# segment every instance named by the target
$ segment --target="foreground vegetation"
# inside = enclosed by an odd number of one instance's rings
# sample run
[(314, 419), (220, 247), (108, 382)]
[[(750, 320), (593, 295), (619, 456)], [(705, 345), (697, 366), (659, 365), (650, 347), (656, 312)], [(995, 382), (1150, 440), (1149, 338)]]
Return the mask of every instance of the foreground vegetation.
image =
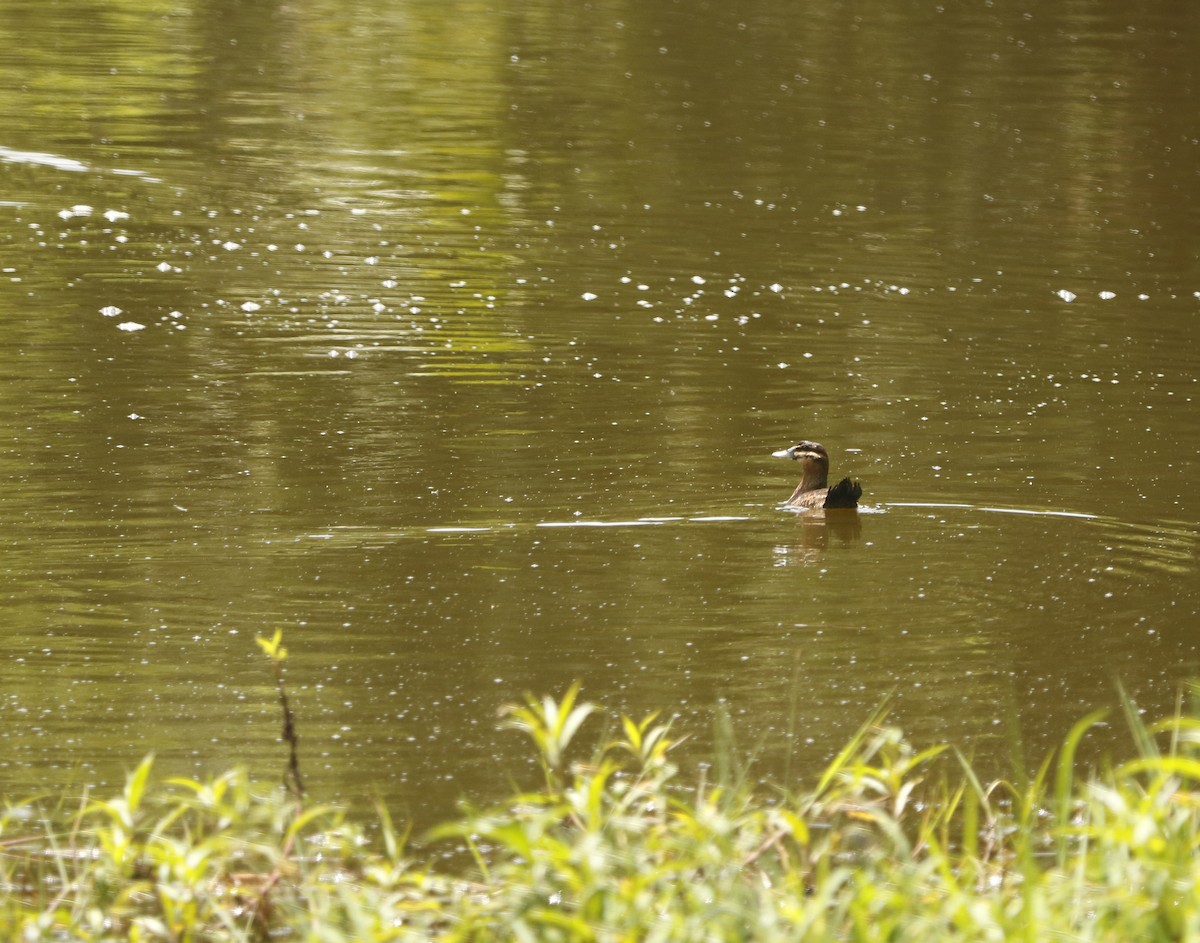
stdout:
[(284, 789), (256, 789), (237, 771), (206, 783), (176, 780), (151, 788), (149, 759), (130, 776), (123, 794), (71, 810), (10, 802), (0, 820), (0, 940), (316, 941), (469, 940), (570, 941), (1037, 940), (1200, 940), (1200, 721), (1181, 715), (1149, 728), (1126, 706), (1137, 758), (1085, 778), (1077, 774), (1076, 746), (1099, 715), (1082, 719), (1054, 756), (1023, 782), (981, 783), (965, 760), (943, 747), (917, 751), (876, 716), (812, 783), (788, 795), (756, 793), (733, 782), (684, 782), (669, 758), (670, 731), (654, 719), (619, 719), (587, 763), (569, 763), (565, 753), (593, 706), (578, 702), (574, 688), (560, 701), (531, 699), (511, 712), (510, 723), (533, 738), (545, 772), (542, 788), (437, 830), (428, 842), (458, 842), (475, 862), (460, 875), (441, 872), (408, 847), (382, 810), (368, 829), (329, 807), (308, 805)]

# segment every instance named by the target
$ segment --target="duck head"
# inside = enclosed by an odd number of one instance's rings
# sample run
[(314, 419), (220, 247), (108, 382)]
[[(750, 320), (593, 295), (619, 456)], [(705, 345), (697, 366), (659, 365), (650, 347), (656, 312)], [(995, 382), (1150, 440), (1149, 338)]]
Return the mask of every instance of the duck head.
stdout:
[(827, 451), (821, 444), (809, 441), (801, 441), (792, 447), (774, 452), (773, 457), (790, 459), (801, 462), (803, 473), (802, 488), (806, 489), (826, 486), (829, 468), (829, 457)]

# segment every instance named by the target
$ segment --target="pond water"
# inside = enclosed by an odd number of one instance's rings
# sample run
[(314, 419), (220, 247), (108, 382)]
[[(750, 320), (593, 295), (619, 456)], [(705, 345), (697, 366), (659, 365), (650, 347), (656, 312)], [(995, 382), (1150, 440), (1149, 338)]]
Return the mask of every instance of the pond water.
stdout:
[[(283, 628), (304, 771), (313, 794), (356, 804), (378, 794), (421, 821), (449, 813), (458, 797), (489, 801), (532, 768), (520, 735), (496, 732), (498, 707), (582, 681), (585, 696), (617, 711), (677, 714), (685, 766), (706, 757), (720, 710), (764, 778), (798, 777), (824, 763), (883, 699), (918, 743), (951, 740), (988, 763), (1045, 751), (1088, 709), (1117, 705), (1120, 684), (1151, 714), (1169, 710), (1198, 667), (1200, 418), (1200, 177), (1196, 44), (1200, 10), (1171, 4), (861, 3), (552, 2), (29, 2), (5, 4), (0, 62), (0, 300), (8, 362), (0, 390), (4, 624), (0, 786), (6, 794), (112, 784), (151, 750), (164, 771), (202, 776), (242, 761), (266, 779), (283, 770), (273, 680), (254, 638)], [(797, 475), (771, 451), (814, 438), (865, 488), (862, 513), (839, 521), (779, 510)]]

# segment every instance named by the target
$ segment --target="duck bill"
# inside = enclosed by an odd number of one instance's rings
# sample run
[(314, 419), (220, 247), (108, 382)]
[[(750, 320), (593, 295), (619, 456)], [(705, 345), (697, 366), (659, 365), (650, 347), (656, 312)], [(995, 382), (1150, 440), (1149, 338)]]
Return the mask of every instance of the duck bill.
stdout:
[(772, 457), (781, 458), (794, 458), (794, 447), (776, 451), (772, 453)]

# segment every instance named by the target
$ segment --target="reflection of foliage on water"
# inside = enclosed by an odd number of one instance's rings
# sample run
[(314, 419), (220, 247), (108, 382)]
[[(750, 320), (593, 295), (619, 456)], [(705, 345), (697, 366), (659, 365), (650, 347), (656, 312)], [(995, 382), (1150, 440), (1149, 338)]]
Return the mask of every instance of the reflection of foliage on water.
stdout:
[[(442, 0), (3, 4), (0, 109), (0, 301), (9, 353), (0, 398), (7, 575), (9, 694), (39, 725), (9, 725), (10, 769), (42, 776), (68, 739), (112, 779), (127, 745), (146, 737), (185, 766), (197, 727), (240, 756), (247, 715), (229, 635), (309, 619), (319, 711), (348, 759), (311, 772), (355, 790), (363, 770), (387, 770), (407, 796), (449, 795), (408, 770), (473, 789), (503, 762), (462, 703), (486, 712), (497, 685), (554, 689), (569, 671), (639, 704), (681, 703), (698, 715), (728, 696), (746, 722), (769, 734), (794, 663), (803, 663), (811, 757), (819, 758), (854, 705), (896, 686), (913, 728), (989, 745), (1002, 712), (1024, 713), (1025, 737), (1048, 737), (1089, 704), (1113, 663), (1160, 698), (1195, 663), (1197, 390), (1192, 132), (1196, 59), (1184, 41), (1190, 11), (1078, 4), (1048, 13), (998, 5), (712, 3), (675, 3)], [(771, 510), (792, 486), (767, 455), (797, 435), (822, 437), (890, 514), (867, 516), (851, 539)], [(1096, 523), (975, 513), (979, 508), (1078, 512)], [(415, 717), (452, 735), (415, 745), (403, 725)]]

